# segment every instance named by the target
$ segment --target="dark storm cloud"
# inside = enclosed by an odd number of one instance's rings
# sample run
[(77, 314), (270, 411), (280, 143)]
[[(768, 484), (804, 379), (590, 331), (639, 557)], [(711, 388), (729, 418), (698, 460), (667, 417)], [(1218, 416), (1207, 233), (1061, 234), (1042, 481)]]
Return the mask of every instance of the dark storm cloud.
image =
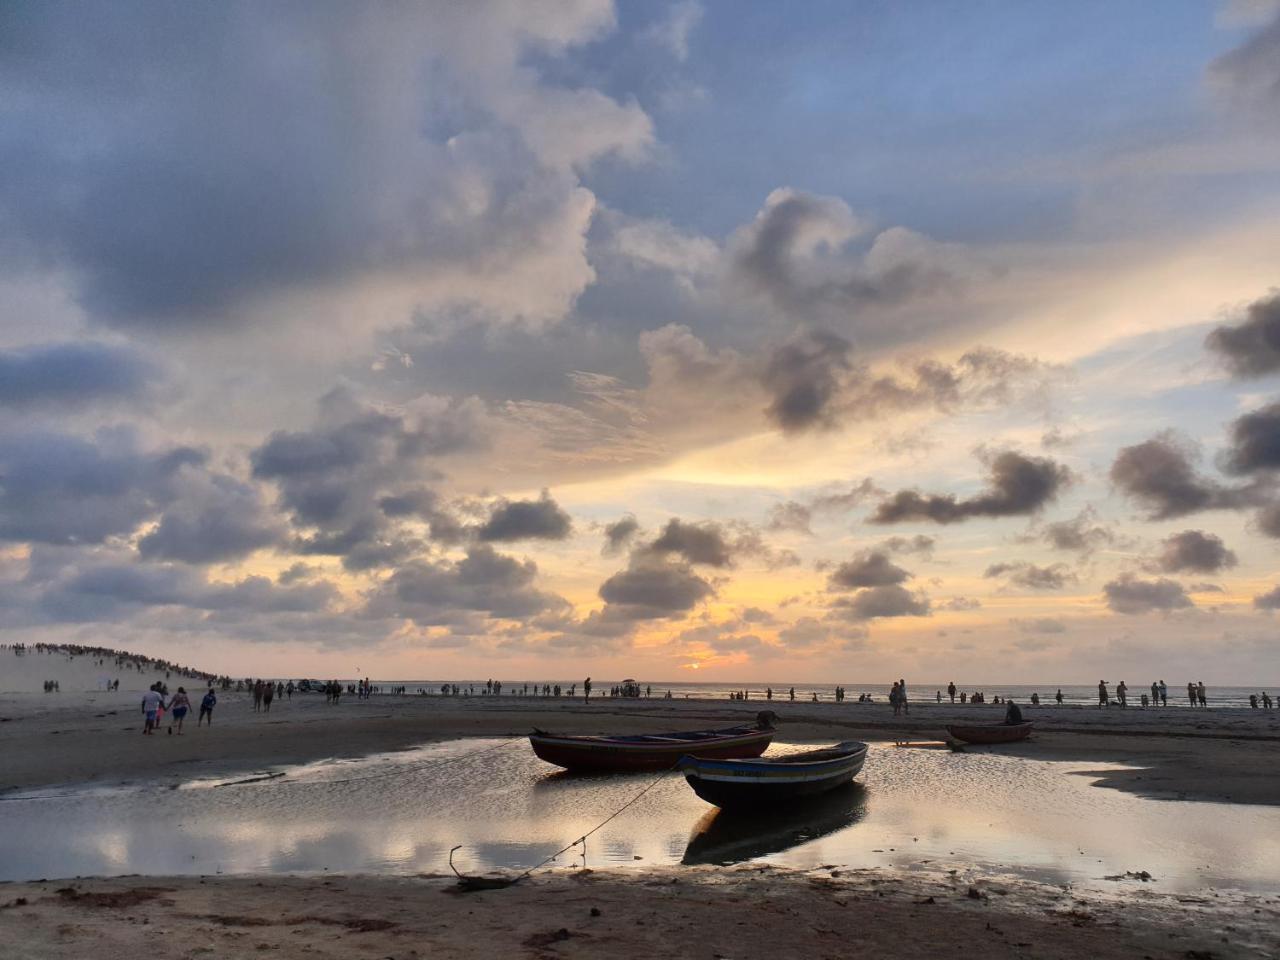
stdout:
[[(7, 97), (6, 135), (0, 141), (0, 219), (17, 230), (32, 261), (62, 264), (78, 281), (80, 299), (93, 317), (115, 324), (166, 329), (219, 319), (250, 296), (363, 274), (400, 272), (483, 254), (501, 259), (538, 245), (547, 227), (575, 205), (574, 178), (538, 163), (525, 138), (493, 116), (493, 104), (474, 100), (503, 95), (501, 80), (467, 91), (466, 71), (503, 66), (505, 45), (552, 39), (562, 19), (584, 14), (551, 10), (541, 23), (515, 32), (499, 10), (489, 14), (494, 34), (486, 47), (457, 10), (319, 3), (177, 5), (149, 2), (93, 5), (19, 2), (7, 5), (0, 73)], [(468, 203), (467, 191), (483, 180), (483, 207)], [(426, 135), (431, 123), (445, 124), (458, 136)]]
[(284, 539), (284, 523), (269, 511), (258, 488), (223, 475), (190, 478), (184, 485), (181, 497), (165, 511), (158, 526), (138, 541), (140, 555), (146, 559), (175, 560), (198, 564), (229, 561), (240, 558), (258, 549), (279, 544)]
[(479, 528), (477, 535), (482, 542), (509, 542), (529, 539), (564, 540), (572, 533), (571, 517), (550, 497), (549, 491), (544, 490), (538, 500), (511, 501), (504, 499), (495, 504), (486, 523)]
[(24, 407), (47, 406), (69, 407), (146, 398), (161, 378), (161, 368), (131, 348), (93, 342), (38, 345), (0, 351), (0, 406)]
[(602, 556), (616, 556), (627, 548), (640, 531), (639, 523), (634, 516), (628, 515), (604, 527), (604, 544), (602, 548)]
[(778, 349), (769, 360), (764, 371), (763, 382), (772, 399), (766, 411), (767, 415), (786, 432), (799, 432), (813, 427), (834, 425), (835, 411), (833, 407), (842, 376), (851, 366), (849, 354), (852, 348), (849, 342), (834, 334), (816, 331)]
[(1210, 82), (1228, 96), (1245, 104), (1256, 106), (1270, 112), (1280, 103), (1280, 13), (1242, 44), (1221, 55), (1210, 64), (1208, 74)]
[(1078, 579), (1066, 564), (1059, 563), (1046, 566), (1025, 562), (1006, 563), (991, 564), (982, 575), (986, 578), (1005, 578), (1009, 584), (1037, 590), (1059, 590)]
[(880, 504), (868, 520), (873, 523), (886, 524), (920, 520), (944, 524), (959, 522), (976, 517), (1005, 517), (1035, 513), (1056, 498), (1061, 490), (1071, 483), (1073, 477), (1067, 468), (1048, 458), (1028, 457), (1013, 451), (1004, 451), (988, 458), (988, 491), (964, 500), (950, 494), (924, 494), (911, 490), (900, 491)]
[(1109, 608), (1115, 612), (1128, 615), (1136, 615), (1159, 611), (1170, 611), (1195, 606), (1180, 583), (1164, 578), (1153, 580), (1142, 580), (1129, 573), (1125, 573), (1104, 585), (1104, 594)]
[(151, 451), (141, 450), (132, 431), (103, 431), (91, 439), (49, 431), (34, 431), (0, 436), (0, 540), (23, 541), (56, 544), (97, 544), (109, 537), (128, 534), (176, 499), (180, 491), (179, 474), (185, 466), (202, 467), (207, 454), (188, 446)]
[(830, 575), (828, 581), (828, 590), (841, 590), (885, 586), (899, 584), (910, 578), (912, 574), (892, 562), (884, 552), (876, 551), (867, 551), (846, 562), (840, 564)]
[(1224, 469), (1233, 474), (1253, 474), (1280, 469), (1280, 403), (1272, 403), (1264, 407), (1241, 416), (1232, 422), (1229, 429), (1229, 445), (1224, 454)]
[(565, 601), (556, 595), (537, 590), (534, 584), (538, 569), (532, 560), (523, 561), (498, 553), (486, 543), (470, 547), (461, 560), (418, 560), (403, 564), (368, 594), (365, 615), (380, 618), (409, 619), (422, 626), (454, 624), (476, 613), (493, 618), (520, 619), (566, 608)]
[(1160, 552), (1151, 563), (1152, 568), (1165, 573), (1195, 572), (1200, 573), (1216, 573), (1236, 565), (1238, 561), (1236, 554), (1225, 546), (1221, 538), (1216, 535), (1198, 530), (1187, 530), (1163, 539)]
[(1174, 434), (1167, 431), (1139, 444), (1122, 448), (1110, 469), (1110, 478), (1117, 488), (1144, 507), (1150, 520), (1172, 519), (1200, 511), (1215, 509), (1240, 509), (1258, 503), (1262, 492), (1257, 485), (1228, 487), (1198, 473), (1195, 468), (1195, 453), (1193, 448)]
[(681, 616), (715, 593), (711, 584), (696, 574), (688, 564), (644, 559), (636, 557), (628, 568), (611, 576), (599, 587), (599, 595), (608, 605), (606, 609), (612, 617), (627, 620), (663, 619)]
[(1237, 325), (1223, 325), (1214, 330), (1206, 337), (1206, 347), (1220, 356), (1232, 374), (1240, 378), (1261, 377), (1280, 371), (1280, 289), (1248, 305), (1245, 311), (1245, 319)]
[(838, 599), (832, 606), (832, 613), (839, 618), (858, 621), (909, 616), (927, 616), (931, 613), (929, 599), (923, 593), (913, 593), (901, 586), (896, 584), (866, 588), (850, 597)]

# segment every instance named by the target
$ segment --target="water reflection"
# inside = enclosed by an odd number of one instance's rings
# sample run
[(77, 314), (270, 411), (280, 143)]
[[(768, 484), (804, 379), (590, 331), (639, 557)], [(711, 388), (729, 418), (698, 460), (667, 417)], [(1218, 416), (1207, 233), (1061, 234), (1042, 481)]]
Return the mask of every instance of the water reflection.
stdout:
[(464, 872), (528, 868), (604, 821), (648, 785), (651, 790), (591, 838), (585, 851), (575, 848), (558, 860), (558, 866), (625, 867), (699, 862), (729, 863), (762, 858), (779, 865), (987, 870), (1106, 887), (1103, 876), (1148, 869), (1164, 890), (1197, 889), (1210, 884), (1273, 890), (1280, 884), (1280, 807), (1154, 801), (1092, 786), (1078, 771), (1107, 769), (1107, 764), (1054, 763), (1011, 755), (899, 749), (874, 743), (857, 786), (776, 818), (729, 817), (698, 799), (680, 776), (558, 774), (532, 756), (526, 744), (472, 739), (352, 761), (323, 762), (287, 768), (283, 777), (246, 784), (217, 786), (246, 776), (186, 783), (176, 790), (147, 782), (123, 788), (66, 789), (0, 797), (0, 880), (129, 873), (184, 874), (299, 872), (444, 873), (450, 847), (463, 844), (455, 861)]
[(766, 813), (756, 811), (732, 812), (714, 808), (697, 822), (682, 857), (682, 863), (727, 865), (777, 854), (852, 826), (863, 819), (867, 812), (867, 790), (859, 784), (851, 783), (790, 809)]

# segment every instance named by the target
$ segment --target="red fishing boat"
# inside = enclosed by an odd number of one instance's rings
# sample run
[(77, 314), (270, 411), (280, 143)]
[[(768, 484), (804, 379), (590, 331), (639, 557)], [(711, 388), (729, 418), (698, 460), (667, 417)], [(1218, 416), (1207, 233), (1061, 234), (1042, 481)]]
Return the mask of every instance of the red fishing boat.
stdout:
[(1015, 742), (1027, 738), (1032, 730), (1033, 722), (1028, 721), (1017, 724), (991, 724), (967, 726), (963, 725), (951, 725), (946, 728), (948, 733), (953, 739), (972, 744), (999, 744)]
[(670, 769), (683, 756), (703, 758), (758, 758), (770, 744), (776, 732), (773, 712), (765, 711), (758, 715), (755, 723), (717, 729), (623, 736), (560, 736), (537, 730), (529, 738), (536, 755), (544, 761), (577, 772), (628, 772)]

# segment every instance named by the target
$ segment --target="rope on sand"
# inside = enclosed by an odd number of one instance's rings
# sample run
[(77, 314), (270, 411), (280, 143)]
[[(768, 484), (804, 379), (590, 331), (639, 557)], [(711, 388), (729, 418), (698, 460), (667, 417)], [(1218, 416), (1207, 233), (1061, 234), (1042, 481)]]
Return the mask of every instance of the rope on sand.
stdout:
[(467, 876), (460, 873), (453, 864), (453, 853), (463, 845), (458, 845), (451, 848), (449, 855), (449, 866), (458, 877), (457, 892), (468, 892), (509, 887), (527, 878), (579, 844), (583, 846), (585, 862), (586, 840), (637, 802), (662, 781), (675, 768), (674, 764), (659, 773), (654, 779), (602, 821), (581, 836), (515, 877), (495, 877)]

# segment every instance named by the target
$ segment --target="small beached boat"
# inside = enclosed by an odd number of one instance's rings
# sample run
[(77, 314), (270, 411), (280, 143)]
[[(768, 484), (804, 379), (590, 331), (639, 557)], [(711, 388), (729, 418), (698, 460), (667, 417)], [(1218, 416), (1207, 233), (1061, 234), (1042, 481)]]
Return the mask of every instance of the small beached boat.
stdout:
[(758, 715), (755, 723), (719, 729), (625, 736), (559, 736), (537, 730), (529, 738), (535, 754), (542, 760), (575, 772), (628, 772), (669, 769), (684, 756), (703, 758), (748, 758), (761, 756), (775, 735), (773, 712), (765, 711)]
[(948, 733), (953, 739), (972, 744), (999, 744), (1015, 742), (1025, 739), (1032, 731), (1033, 722), (1028, 721), (1018, 724), (951, 725), (946, 728)]
[(867, 744), (857, 741), (846, 741), (832, 747), (776, 757), (750, 760), (715, 760), (689, 756), (681, 758), (677, 768), (685, 774), (688, 783), (700, 798), (722, 808), (758, 808), (775, 807), (824, 793), (850, 781), (860, 772), (866, 758)]

